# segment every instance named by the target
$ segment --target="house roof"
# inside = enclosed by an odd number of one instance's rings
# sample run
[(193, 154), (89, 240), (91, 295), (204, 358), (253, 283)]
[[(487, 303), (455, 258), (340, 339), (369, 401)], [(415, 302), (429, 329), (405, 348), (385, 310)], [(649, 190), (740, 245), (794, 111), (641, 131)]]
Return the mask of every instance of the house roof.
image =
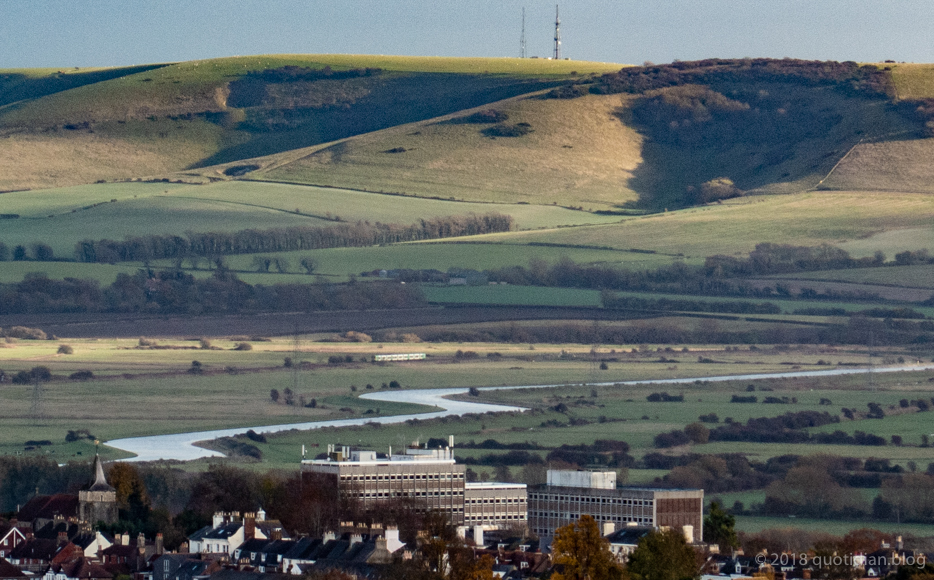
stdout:
[(64, 532), (68, 538), (72, 538), (78, 534), (79, 526), (75, 523), (71, 523), (59, 520), (46, 523), (46, 524), (34, 532), (34, 537), (45, 539), (57, 540), (60, 533)]
[(309, 556), (315, 552), (324, 543), (321, 539), (305, 537), (295, 541), (291, 548), (283, 555), (284, 558), (296, 560), (305, 560), (310, 559)]
[(239, 522), (229, 523), (216, 528), (209, 529), (202, 535), (200, 539), (208, 539), (225, 540), (236, 534), (243, 526), (243, 524)]
[(58, 566), (53, 566), (53, 571), (64, 573), (68, 578), (83, 580), (108, 580), (114, 576), (100, 565), (91, 562), (85, 558), (78, 558), (77, 560)]
[(79, 501), (77, 495), (65, 494), (57, 494), (53, 495), (37, 495), (30, 499), (21, 509), (18, 515), (19, 520), (31, 522), (39, 518), (48, 519), (52, 519), (57, 515), (66, 518), (77, 517)]
[(620, 545), (638, 545), (639, 541), (653, 531), (655, 528), (640, 526), (626, 526), (606, 536), (606, 538), (611, 544)]
[(40, 538), (33, 538), (22, 543), (12, 550), (10, 557), (16, 559), (25, 559), (51, 561), (58, 549), (58, 543), (56, 540)]
[(27, 576), (15, 566), (5, 559), (0, 557), (0, 579), (20, 578)]

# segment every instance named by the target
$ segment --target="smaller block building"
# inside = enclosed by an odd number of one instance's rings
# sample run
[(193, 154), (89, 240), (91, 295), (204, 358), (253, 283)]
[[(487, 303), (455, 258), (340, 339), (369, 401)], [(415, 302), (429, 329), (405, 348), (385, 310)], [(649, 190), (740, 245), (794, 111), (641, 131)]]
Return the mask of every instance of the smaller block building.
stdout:
[(606, 533), (628, 526), (665, 527), (681, 530), (690, 525), (698, 540), (702, 540), (703, 520), (703, 490), (665, 489), (630, 487), (616, 487), (616, 472), (600, 472), (557, 470), (548, 470), (547, 484), (531, 489), (528, 494), (528, 516), (530, 530), (541, 537), (543, 545), (550, 545), (556, 529), (577, 521), (584, 514), (592, 516)]

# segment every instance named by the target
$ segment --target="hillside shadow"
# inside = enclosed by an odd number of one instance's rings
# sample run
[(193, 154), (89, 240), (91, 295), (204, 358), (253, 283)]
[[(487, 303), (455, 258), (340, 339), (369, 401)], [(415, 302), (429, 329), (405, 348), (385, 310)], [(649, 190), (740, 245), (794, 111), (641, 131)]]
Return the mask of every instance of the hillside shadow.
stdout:
[[(324, 104), (305, 106), (268, 99), (264, 105), (244, 108), (247, 119), (236, 128), (249, 133), (249, 141), (225, 148), (191, 166), (197, 168), (271, 154), (320, 144), (407, 123), (421, 121), (555, 86), (560, 81), (454, 74), (424, 73), (420, 74), (392, 74), (330, 83), (316, 97)], [(283, 87), (272, 87), (268, 92), (284, 91)], [(249, 86), (249, 91), (257, 92), (257, 87)], [(258, 102), (254, 95), (251, 102)]]
[(0, 107), (23, 100), (34, 99), (75, 88), (134, 74), (162, 68), (169, 65), (163, 64), (156, 64), (83, 72), (58, 73), (45, 77), (35, 78), (16, 73), (0, 74)]
[(617, 118), (643, 135), (642, 161), (627, 184), (640, 198), (620, 207), (653, 211), (684, 207), (708, 201), (701, 193), (702, 184), (720, 178), (729, 178), (741, 191), (777, 187), (784, 183), (818, 182), (851, 147), (865, 139), (905, 138), (915, 124), (883, 97), (849, 94), (831, 87), (819, 87), (777, 82), (736, 83), (720, 82), (708, 86), (686, 85), (666, 88), (636, 99), (630, 108), (616, 110)]

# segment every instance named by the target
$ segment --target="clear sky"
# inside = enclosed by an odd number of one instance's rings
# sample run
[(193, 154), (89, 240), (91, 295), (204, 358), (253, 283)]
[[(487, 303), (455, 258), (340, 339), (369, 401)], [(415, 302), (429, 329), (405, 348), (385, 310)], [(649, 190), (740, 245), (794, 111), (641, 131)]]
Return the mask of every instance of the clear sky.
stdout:
[[(528, 56), (551, 56), (555, 2), (537, 0), (0, 0), (0, 68), (128, 65), (239, 55), (281, 53), (349, 53), (452, 56), (519, 56), (522, 7), (526, 8), (526, 40)], [(635, 64), (716, 57), (786, 57), (827, 60), (934, 62), (934, 0), (567, 0), (560, 3), (563, 56), (574, 59)]]

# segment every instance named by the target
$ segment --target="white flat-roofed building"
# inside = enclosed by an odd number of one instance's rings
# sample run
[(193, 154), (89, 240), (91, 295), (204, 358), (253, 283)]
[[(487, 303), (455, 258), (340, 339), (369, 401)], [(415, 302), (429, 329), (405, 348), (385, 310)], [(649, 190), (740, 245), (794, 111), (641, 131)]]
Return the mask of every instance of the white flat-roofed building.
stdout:
[(527, 488), (526, 484), (512, 483), (486, 482), (480, 483), (472, 482), (466, 484), (464, 499), (464, 525), (472, 527), (481, 526), (486, 530), (494, 530), (517, 524), (527, 525)]
[(453, 525), (462, 525), (464, 520), (465, 466), (456, 464), (450, 447), (434, 449), (406, 448), (402, 454), (380, 455), (373, 451), (351, 451), (346, 447), (339, 449), (329, 445), (327, 459), (313, 460), (303, 460), (302, 465), (302, 474), (321, 474), (331, 479), (341, 493), (358, 502), (362, 509), (367, 510), (374, 508), (376, 504), (398, 498), (412, 498), (428, 509), (445, 512)]

